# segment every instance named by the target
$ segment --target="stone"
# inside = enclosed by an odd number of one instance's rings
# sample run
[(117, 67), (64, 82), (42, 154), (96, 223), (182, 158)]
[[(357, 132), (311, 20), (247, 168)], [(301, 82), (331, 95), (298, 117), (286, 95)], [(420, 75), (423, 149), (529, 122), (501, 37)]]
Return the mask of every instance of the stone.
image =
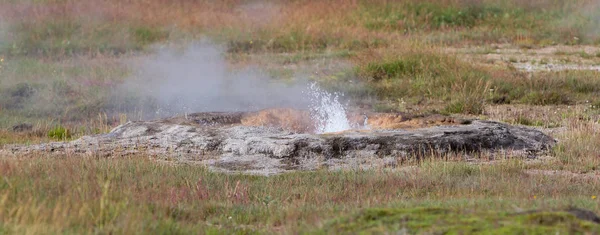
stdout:
[(149, 155), (158, 159), (201, 163), (215, 170), (227, 172), (240, 172), (256, 174), (275, 174), (292, 170), (313, 170), (322, 168), (341, 169), (339, 168), (366, 169), (374, 167), (395, 165), (401, 161), (430, 156), (457, 153), (470, 154), (476, 152), (507, 152), (529, 156), (545, 151), (552, 147), (556, 141), (551, 137), (537, 130), (493, 121), (473, 120), (469, 122), (453, 122), (443, 125), (411, 129), (399, 129), (353, 130), (336, 133), (319, 134), (299, 133), (271, 126), (245, 126), (240, 123), (248, 113), (201, 113), (163, 120), (130, 122), (117, 127), (107, 134), (83, 137), (71, 142), (59, 142), (28, 146), (19, 145), (7, 146), (0, 151), (0, 155), (11, 155), (15, 156), (43, 154), (93, 156), (98, 157), (136, 155)]

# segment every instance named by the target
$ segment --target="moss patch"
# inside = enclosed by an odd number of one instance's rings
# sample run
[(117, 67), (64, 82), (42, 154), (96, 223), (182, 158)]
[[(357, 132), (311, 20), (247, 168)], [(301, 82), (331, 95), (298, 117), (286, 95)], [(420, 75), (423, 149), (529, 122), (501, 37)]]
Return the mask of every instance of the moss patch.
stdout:
[(410, 234), (422, 233), (431, 234), (474, 234), (478, 233), (493, 234), (559, 234), (596, 233), (600, 232), (600, 225), (587, 221), (581, 220), (566, 212), (539, 212), (516, 214), (489, 212), (476, 213), (464, 212), (449, 209), (433, 208), (395, 209), (380, 208), (382, 209), (367, 209), (353, 216), (336, 220), (325, 226), (323, 232), (330, 233), (345, 233), (349, 232), (368, 233), (384, 233), (396, 231), (404, 231)]

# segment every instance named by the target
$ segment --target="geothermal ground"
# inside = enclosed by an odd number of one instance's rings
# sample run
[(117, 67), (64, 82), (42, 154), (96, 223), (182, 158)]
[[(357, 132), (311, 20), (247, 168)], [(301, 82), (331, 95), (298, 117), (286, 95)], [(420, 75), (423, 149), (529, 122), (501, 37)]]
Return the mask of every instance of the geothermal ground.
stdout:
[(365, 169), (395, 167), (414, 159), (437, 156), (441, 158), (461, 154), (465, 159), (474, 160), (484, 152), (488, 157), (495, 153), (501, 160), (510, 157), (523, 157), (534, 160), (538, 154), (543, 154), (555, 144), (555, 139), (535, 129), (513, 126), (499, 122), (476, 120), (458, 120), (448, 116), (409, 117), (405, 114), (377, 113), (348, 115), (355, 121), (349, 125), (356, 128), (334, 132), (318, 132), (317, 124), (313, 122), (308, 111), (289, 109), (272, 109), (256, 112), (234, 112), (197, 113), (163, 120), (127, 123), (116, 128), (107, 134), (83, 137), (75, 141), (28, 146), (11, 146), (3, 153), (20, 156), (47, 154), (65, 156), (121, 157), (131, 155), (147, 154), (155, 158), (207, 165), (212, 170), (269, 175), (294, 170), (341, 169)]
[(0, 234), (600, 234), (600, 100), (600, 3), (596, 0), (351, 0), (0, 0)]

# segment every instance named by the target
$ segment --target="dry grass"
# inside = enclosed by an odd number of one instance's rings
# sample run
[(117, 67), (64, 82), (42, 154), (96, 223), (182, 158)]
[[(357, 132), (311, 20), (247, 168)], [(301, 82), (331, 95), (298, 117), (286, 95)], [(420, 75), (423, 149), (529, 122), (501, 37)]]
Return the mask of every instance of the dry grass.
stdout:
[(489, 119), (508, 122), (518, 125), (524, 125), (535, 126), (548, 133), (558, 140), (557, 145), (550, 154), (551, 158), (537, 163), (533, 163), (529, 166), (534, 169), (538, 169), (559, 170), (568, 172), (597, 175), (600, 171), (600, 157), (598, 154), (598, 137), (600, 129), (600, 120), (597, 109), (592, 109), (588, 103), (587, 105), (582, 105), (568, 106), (564, 105), (550, 106), (510, 105), (493, 106), (486, 108), (486, 115)]
[[(191, 35), (208, 34), (229, 42), (231, 52), (275, 51), (282, 52), (310, 51), (329, 49), (344, 49), (357, 50), (399, 44), (406, 38), (416, 38), (445, 43), (458, 43), (511, 42), (516, 44), (583, 43), (594, 43), (598, 36), (591, 26), (598, 22), (587, 12), (598, 7), (588, 0), (564, 3), (547, 0), (532, 2), (528, 1), (508, 0), (495, 3), (487, 1), (401, 1), (392, 3), (380, 0), (362, 1), (343, 1), (339, 0), (319, 1), (292, 1), (250, 2), (238, 0), (218, 1), (188, 1), (184, 0), (172, 1), (141, 0), (131, 1), (102, 1), (98, 0), (72, 1), (13, 2), (7, 1), (0, 3), (3, 17), (12, 28), (9, 38), (13, 45), (4, 45), (9, 54), (58, 55), (85, 54), (120, 54), (142, 49), (149, 44), (171, 39), (182, 40), (181, 35)], [(580, 14), (580, 18), (572, 18), (572, 14)]]
[(3, 179), (0, 183), (0, 219), (3, 231), (21, 233), (183, 233), (195, 231), (263, 232), (294, 233), (301, 231), (312, 231), (338, 215), (357, 212), (362, 208), (385, 206), (408, 208), (419, 206), (485, 211), (493, 210), (510, 212), (518, 208), (553, 208), (573, 205), (600, 212), (599, 203), (593, 197), (600, 188), (597, 181), (523, 174), (523, 162), (511, 161), (494, 165), (480, 166), (463, 163), (424, 162), (416, 170), (400, 171), (379, 170), (359, 172), (329, 172), (299, 173), (270, 177), (253, 177), (212, 173), (199, 166), (167, 165), (153, 162), (143, 157), (123, 159), (51, 158), (39, 156), (32, 158), (0, 158), (0, 169), (3, 173)]
[(486, 66), (480, 63), (470, 63), (463, 60), (457, 55), (441, 53), (442, 48), (418, 43), (407, 43), (403, 46), (396, 46), (384, 49), (372, 50), (359, 54), (354, 58), (358, 80), (366, 88), (366, 92), (383, 100), (406, 103), (403, 108), (407, 106), (442, 106), (441, 112), (453, 113), (482, 114), (485, 104), (569, 105), (580, 104), (593, 104), (597, 102), (597, 95), (600, 90), (599, 72), (592, 70), (543, 71), (531, 73), (517, 70), (509, 66)]
[(596, 174), (600, 171), (600, 124), (596, 121), (580, 121), (571, 123), (567, 128), (570, 130), (557, 136), (557, 138), (562, 139), (561, 143), (557, 146), (555, 151), (557, 159), (556, 164), (552, 164), (552, 168), (556, 169), (585, 173), (592, 172)]

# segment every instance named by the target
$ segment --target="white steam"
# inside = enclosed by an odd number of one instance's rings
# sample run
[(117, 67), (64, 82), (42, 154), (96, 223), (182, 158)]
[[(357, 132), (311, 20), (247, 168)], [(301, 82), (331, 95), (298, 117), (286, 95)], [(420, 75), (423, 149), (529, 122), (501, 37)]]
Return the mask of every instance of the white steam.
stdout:
[(222, 48), (206, 42), (194, 45), (180, 52), (168, 49), (159, 50), (157, 54), (141, 62), (132, 78), (127, 79), (125, 84), (116, 91), (114, 103), (119, 105), (121, 110), (126, 109), (128, 113), (135, 112), (144, 112), (138, 117), (149, 119), (179, 115), (196, 112), (253, 111), (269, 108), (283, 107), (309, 110), (319, 133), (336, 132), (351, 129), (344, 106), (339, 102), (337, 93), (332, 94), (322, 90), (314, 83), (309, 84), (306, 79), (299, 79), (291, 83), (271, 78), (257, 69), (248, 69), (232, 71), (224, 57)]
[(154, 114), (149, 117), (162, 117), (194, 112), (235, 111), (248, 111), (276, 107), (289, 107), (298, 108), (307, 107), (309, 100), (304, 97), (303, 92), (306, 83), (296, 82), (290, 84), (271, 78), (257, 69), (246, 69), (239, 71), (233, 71), (227, 67), (227, 62), (223, 57), (222, 48), (208, 43), (200, 43), (188, 48), (183, 52), (178, 53), (172, 50), (161, 50), (153, 57), (143, 62), (136, 73), (134, 78), (128, 79), (119, 93), (127, 92), (136, 93), (138, 97), (144, 97), (145, 105), (151, 104)]

